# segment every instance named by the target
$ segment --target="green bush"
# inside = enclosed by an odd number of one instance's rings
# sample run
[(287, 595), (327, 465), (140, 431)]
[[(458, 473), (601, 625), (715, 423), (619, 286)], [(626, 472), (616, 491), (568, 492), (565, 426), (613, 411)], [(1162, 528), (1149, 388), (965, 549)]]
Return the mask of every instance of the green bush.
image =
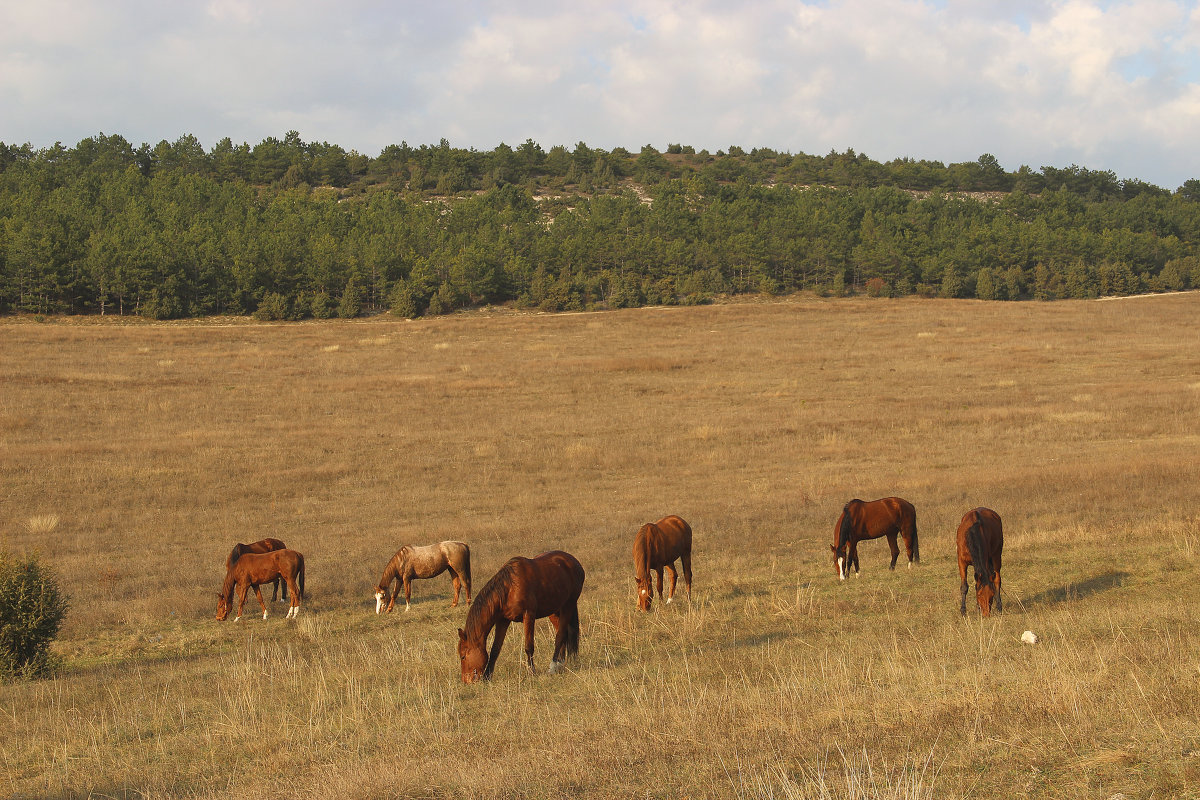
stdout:
[(54, 576), (34, 555), (19, 558), (0, 551), (0, 678), (7, 680), (40, 676), (48, 672), (53, 664), (49, 648), (63, 621), (67, 610), (67, 601)]
[(281, 293), (268, 293), (263, 299), (258, 308), (253, 314), (254, 319), (268, 321), (289, 320), (292, 314), (289, 302)]

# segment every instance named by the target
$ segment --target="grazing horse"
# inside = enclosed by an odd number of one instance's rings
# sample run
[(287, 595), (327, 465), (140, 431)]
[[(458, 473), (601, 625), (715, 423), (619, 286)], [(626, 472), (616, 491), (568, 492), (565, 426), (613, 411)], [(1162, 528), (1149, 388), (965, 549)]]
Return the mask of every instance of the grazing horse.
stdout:
[[(470, 683), (491, 677), (509, 625), (520, 620), (524, 625), (527, 666), (533, 673), (534, 627), (536, 619), (548, 616), (556, 631), (555, 646), (549, 672), (561, 671), (566, 656), (578, 653), (580, 626), (577, 602), (583, 587), (585, 573), (578, 560), (566, 552), (550, 551), (533, 558), (516, 557), (509, 560), (481, 590), (469, 608), (464, 628), (459, 629), (458, 651), (463, 682)], [(495, 637), (489, 654), (487, 650), (487, 637), (494, 627)]]
[(1003, 539), (1002, 521), (999, 515), (991, 509), (980, 507), (967, 512), (963, 517), (957, 530), (958, 567), (961, 584), (960, 612), (965, 616), (967, 589), (966, 567), (971, 564), (974, 570), (977, 601), (983, 617), (989, 617), (994, 599), (997, 613), (1002, 613), (1002, 600), (1000, 594)]
[(380, 613), (386, 602), (386, 612), (391, 612), (399, 595), (399, 585), (393, 596), (391, 589), (393, 582), (399, 580), (403, 586), (405, 601), (405, 611), (409, 610), (412, 580), (433, 578), (447, 570), (451, 572), (454, 597), (450, 607), (458, 606), (460, 588), (465, 586), (467, 602), (471, 600), (471, 579), (470, 550), (467, 544), (457, 541), (444, 541), (433, 545), (417, 547), (406, 545), (400, 548), (388, 563), (379, 581), (375, 586), (376, 614)]
[[(250, 544), (236, 543), (226, 561), (227, 571), (243, 554), (250, 553), (259, 554), (273, 551), (286, 549), (286, 544), (281, 540), (274, 538), (266, 538)], [(273, 582), (272, 597), (272, 602), (276, 601), (282, 587), (282, 601), (288, 601), (288, 592), (286, 582), (281, 586), (281, 581), (277, 579)]]
[(657, 587), (659, 599), (663, 594), (663, 568), (669, 572), (670, 580), (669, 592), (666, 603), (672, 602), (677, 582), (677, 574), (674, 564), (676, 559), (681, 560), (689, 601), (692, 580), (691, 565), (692, 531), (689, 524), (678, 516), (670, 515), (656, 522), (643, 525), (636, 534), (633, 550), (635, 580), (638, 590), (638, 609), (649, 612), (654, 595), (652, 573), (657, 573)]
[(859, 570), (857, 547), (859, 541), (887, 536), (892, 557), (890, 569), (894, 570), (899, 554), (896, 538), (898, 533), (903, 537), (907, 553), (909, 569), (920, 560), (914, 505), (901, 498), (889, 497), (867, 502), (855, 498), (846, 504), (835, 526), (833, 546), (834, 564), (840, 580), (845, 580), (852, 566), (857, 578)]
[(298, 616), (300, 601), (304, 595), (305, 572), (303, 555), (293, 550), (283, 549), (260, 554), (247, 553), (242, 555), (227, 571), (222, 590), (218, 595), (217, 621), (225, 620), (232, 606), (234, 591), (238, 591), (239, 598), (236, 621), (240, 620), (249, 589), (252, 587), (263, 610), (263, 620), (269, 616), (259, 585), (283, 578), (291, 590), (290, 607), (286, 618), (293, 619)]

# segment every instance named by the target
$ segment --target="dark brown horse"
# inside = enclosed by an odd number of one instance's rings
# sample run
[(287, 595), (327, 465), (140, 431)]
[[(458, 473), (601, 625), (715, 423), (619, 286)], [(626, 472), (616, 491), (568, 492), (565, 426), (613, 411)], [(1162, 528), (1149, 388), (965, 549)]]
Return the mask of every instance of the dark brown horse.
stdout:
[(845, 505), (834, 528), (834, 543), (830, 546), (833, 552), (835, 569), (840, 579), (844, 580), (853, 566), (856, 578), (859, 571), (857, 544), (863, 540), (887, 537), (892, 556), (890, 569), (894, 570), (899, 554), (896, 537), (899, 533), (903, 538), (907, 552), (909, 568), (920, 560), (914, 505), (901, 498), (889, 497), (868, 502), (857, 499), (852, 500)]
[(296, 551), (284, 549), (260, 554), (249, 553), (241, 555), (227, 571), (222, 589), (218, 596), (217, 621), (225, 620), (232, 606), (234, 591), (238, 591), (239, 598), (236, 621), (240, 620), (249, 589), (253, 588), (263, 611), (263, 620), (269, 615), (259, 586), (282, 578), (291, 590), (291, 602), (287, 618), (294, 619), (298, 614), (301, 600), (304, 595), (305, 571), (303, 555)]
[(966, 570), (968, 565), (973, 566), (975, 579), (977, 601), (983, 617), (989, 617), (994, 599), (997, 613), (1002, 613), (1001, 584), (1001, 575), (1003, 539), (1002, 521), (998, 514), (991, 509), (980, 507), (967, 512), (963, 517), (957, 530), (958, 569), (960, 574), (961, 592), (960, 613), (966, 614), (967, 577)]
[[(458, 651), (463, 682), (468, 683), (491, 677), (509, 625), (520, 620), (524, 625), (526, 658), (529, 669), (534, 672), (534, 620), (548, 616), (556, 631), (555, 646), (550, 667), (551, 674), (561, 670), (566, 656), (577, 654), (579, 644), (580, 626), (577, 602), (582, 590), (585, 576), (583, 568), (575, 557), (563, 551), (551, 551), (532, 558), (516, 557), (508, 561), (483, 588), (470, 606), (464, 628), (459, 629)], [(487, 650), (487, 638), (494, 627), (495, 634), (490, 654)]]
[(458, 606), (460, 587), (465, 587), (467, 601), (471, 600), (471, 576), (470, 549), (466, 543), (455, 541), (444, 541), (437, 544), (418, 547), (407, 545), (400, 548), (386, 566), (380, 580), (375, 586), (376, 614), (381, 613), (386, 602), (386, 612), (391, 612), (400, 593), (399, 585), (394, 595), (390, 592), (393, 582), (399, 580), (403, 588), (406, 606), (405, 611), (409, 610), (411, 594), (411, 582), (414, 578), (423, 579), (433, 578), (447, 570), (451, 572), (454, 597), (450, 607)]
[[(250, 553), (259, 554), (273, 551), (286, 549), (286, 544), (281, 540), (274, 538), (266, 538), (250, 544), (235, 544), (226, 562), (227, 571), (243, 554)], [(276, 600), (282, 587), (282, 601), (288, 601), (287, 585), (277, 579), (273, 582), (272, 595), (272, 603)]]
[(677, 558), (681, 561), (689, 600), (692, 581), (691, 562), (692, 531), (688, 523), (678, 516), (670, 515), (656, 522), (643, 525), (636, 534), (633, 550), (635, 580), (638, 590), (638, 609), (649, 612), (654, 595), (653, 574), (657, 573), (657, 587), (659, 599), (663, 594), (663, 568), (669, 572), (670, 580), (669, 592), (666, 603), (672, 602), (676, 587), (677, 573), (674, 564)]

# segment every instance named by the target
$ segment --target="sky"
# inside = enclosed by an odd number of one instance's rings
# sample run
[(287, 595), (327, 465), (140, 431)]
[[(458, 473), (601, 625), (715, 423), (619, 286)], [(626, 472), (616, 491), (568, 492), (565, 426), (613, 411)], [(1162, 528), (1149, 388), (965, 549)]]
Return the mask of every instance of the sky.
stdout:
[(1200, 175), (1200, 0), (809, 0), (545, 2), (370, 2), (363, 0), (0, 0), (0, 141), (42, 148), (100, 134), (119, 134), (135, 145), (195, 135), (208, 149), (224, 137), (251, 145), (296, 129), (305, 141), (325, 141), (372, 156), (389, 144), (450, 144), (483, 150), (533, 139), (548, 150), (552, 145), (665, 149), (673, 142), (715, 151), (734, 145), (822, 155), (851, 148), (880, 161), (904, 157), (953, 163), (993, 154), (1005, 168), (1079, 165), (1172, 188)]

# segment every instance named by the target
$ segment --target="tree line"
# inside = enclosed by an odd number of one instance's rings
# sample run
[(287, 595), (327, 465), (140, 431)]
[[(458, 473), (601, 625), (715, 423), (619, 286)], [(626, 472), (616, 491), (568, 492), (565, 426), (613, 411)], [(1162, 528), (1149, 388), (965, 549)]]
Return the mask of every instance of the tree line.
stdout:
[(91, 136), (71, 148), (0, 145), (0, 312), (136, 314), (157, 318), (250, 313), (269, 319), (346, 316), (387, 309), (409, 317), (498, 302), (554, 310), (707, 302), (718, 294), (814, 291), (827, 294), (920, 295), (1004, 300), (1076, 298), (1200, 287), (1200, 181), (1190, 180), (1174, 190), (1079, 167), (1004, 170), (990, 154), (960, 165), (900, 158), (883, 164), (851, 150), (821, 156), (732, 147), (712, 153), (673, 143), (665, 151), (553, 147), (546, 151), (533, 141), (481, 151), (451, 147), (392, 145), (373, 158), (291, 133), (250, 146), (225, 139), (207, 151), (193, 135), (136, 148), (120, 136)]

